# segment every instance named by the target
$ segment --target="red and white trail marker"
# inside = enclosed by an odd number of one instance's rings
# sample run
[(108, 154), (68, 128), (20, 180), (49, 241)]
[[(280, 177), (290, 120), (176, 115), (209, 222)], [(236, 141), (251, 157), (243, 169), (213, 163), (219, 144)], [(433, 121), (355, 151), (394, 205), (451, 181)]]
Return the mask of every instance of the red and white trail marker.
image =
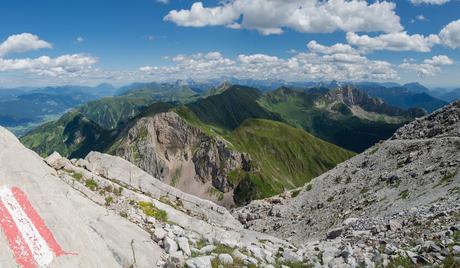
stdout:
[(17, 264), (25, 268), (47, 267), (52, 262), (55, 257), (61, 256), (66, 254), (57, 242), (43, 220), (32, 206), (24, 192), (20, 189), (16, 187), (0, 187), (0, 225), (6, 237), (16, 260)]

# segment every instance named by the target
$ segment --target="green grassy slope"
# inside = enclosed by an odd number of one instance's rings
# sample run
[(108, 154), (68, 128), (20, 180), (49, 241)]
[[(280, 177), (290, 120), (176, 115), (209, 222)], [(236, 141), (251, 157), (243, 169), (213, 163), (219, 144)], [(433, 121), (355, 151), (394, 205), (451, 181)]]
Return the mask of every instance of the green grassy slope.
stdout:
[(213, 125), (220, 128), (231, 130), (236, 128), (245, 120), (249, 118), (257, 118), (277, 120), (282, 120), (279, 116), (268, 111), (257, 104), (257, 100), (263, 95), (258, 90), (253, 88), (240, 86), (233, 86), (220, 94), (211, 96), (194, 102), (187, 105), (187, 108), (191, 111), (204, 123)]
[[(235, 191), (235, 199), (244, 202), (246, 198), (262, 198), (278, 194), (287, 189), (292, 189), (303, 185), (315, 177), (334, 167), (339, 163), (346, 160), (354, 155), (353, 153), (321, 140), (309, 134), (301, 129), (292, 127), (284, 123), (260, 119), (248, 119), (238, 128), (227, 135), (227, 139), (232, 143), (236, 150), (249, 153), (257, 168), (255, 173), (247, 174), (241, 171), (234, 171), (230, 176), (232, 181), (240, 183), (245, 180)], [(257, 191), (248, 191), (256, 196), (249, 196), (247, 188), (251, 184)]]
[(389, 123), (382, 121), (373, 121), (356, 117), (351, 114), (349, 110), (342, 107), (336, 107), (335, 112), (315, 106), (315, 101), (321, 98), (322, 93), (310, 93), (297, 91), (286, 89), (281, 89), (266, 95), (259, 99), (258, 103), (266, 109), (281, 116), (283, 120), (292, 125), (302, 128), (315, 136), (352, 151), (357, 152), (361, 152), (383, 139), (389, 138), (403, 123)]
[(73, 111), (66, 114), (58, 120), (44, 124), (21, 138), (21, 142), (27, 147), (33, 150), (42, 156), (45, 157), (56, 151), (65, 157), (74, 158), (78, 158), (85, 157), (91, 150), (104, 151), (106, 146), (111, 143), (114, 134), (104, 129), (81, 114), (76, 111)]
[(142, 84), (126, 92), (119, 96), (107, 98), (87, 103), (79, 108), (79, 112), (106, 129), (114, 129), (119, 125), (127, 122), (153, 103), (158, 102), (172, 102), (187, 103), (197, 99), (198, 95), (188, 87), (176, 87), (153, 83), (149, 84)]

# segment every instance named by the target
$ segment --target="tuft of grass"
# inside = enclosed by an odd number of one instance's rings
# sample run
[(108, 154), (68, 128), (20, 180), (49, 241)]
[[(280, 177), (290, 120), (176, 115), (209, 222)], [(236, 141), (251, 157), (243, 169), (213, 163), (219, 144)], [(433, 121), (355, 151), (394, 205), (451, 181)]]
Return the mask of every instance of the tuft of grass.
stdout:
[(364, 194), (368, 192), (370, 189), (366, 187), (365, 187), (360, 190), (360, 194)]
[(295, 190), (294, 189), (291, 193), (291, 197), (294, 198), (298, 196), (300, 194), (301, 190), (299, 189)]
[(409, 191), (408, 190), (404, 190), (399, 193), (399, 197), (402, 199), (407, 199), (409, 195)]
[(113, 197), (111, 196), (109, 196), (105, 198), (105, 204), (106, 206), (110, 206), (111, 205), (113, 201)]
[(176, 187), (182, 174), (182, 164), (180, 167), (175, 169), (172, 175), (171, 180), (171, 186)]
[(456, 260), (454, 256), (451, 254), (450, 254), (443, 260), (442, 265), (442, 267), (445, 268), (456, 268), (460, 267), (460, 261)]
[(212, 186), (211, 185), (208, 189), (208, 193), (209, 193), (215, 196), (216, 198), (217, 196), (218, 201), (222, 201), (224, 198), (224, 193), (223, 193), (219, 190)]
[(127, 212), (123, 211), (119, 213), (120, 216), (124, 218), (127, 218), (128, 216)]
[(82, 181), (83, 177), (84, 176), (80, 173), (75, 172), (71, 172), (70, 175), (76, 180), (80, 182)]
[(158, 220), (162, 222), (166, 222), (167, 220), (167, 212), (158, 208), (152, 204), (153, 203), (143, 201), (139, 201), (137, 205), (141, 208), (145, 215), (150, 216), (148, 217), (153, 217)]
[(454, 171), (456, 172), (447, 172), (443, 177), (440, 182), (442, 184), (446, 184), (452, 181), (455, 176), (456, 175), (458, 171)]
[(331, 202), (335, 199), (333, 198), (335, 197), (332, 196), (328, 197), (326, 201), (329, 202)]
[(400, 267), (407, 268), (413, 268), (414, 266), (412, 262), (408, 257), (399, 256), (392, 260), (391, 261), (387, 267), (390, 268), (402, 268)]
[(308, 184), (305, 188), (306, 191), (308, 191), (312, 190), (312, 184)]
[(228, 246), (221, 244), (217, 244), (215, 250), (214, 248), (213, 253), (220, 254), (229, 254), (231, 255), (234, 250), (234, 249)]
[(88, 188), (93, 191), (96, 191), (98, 188), (98, 184), (95, 180), (91, 179), (88, 179), (87, 181), (86, 179), (85, 186)]
[(115, 189), (114, 190), (114, 194), (118, 196), (120, 196), (123, 190), (123, 187), (120, 186), (119, 188)]

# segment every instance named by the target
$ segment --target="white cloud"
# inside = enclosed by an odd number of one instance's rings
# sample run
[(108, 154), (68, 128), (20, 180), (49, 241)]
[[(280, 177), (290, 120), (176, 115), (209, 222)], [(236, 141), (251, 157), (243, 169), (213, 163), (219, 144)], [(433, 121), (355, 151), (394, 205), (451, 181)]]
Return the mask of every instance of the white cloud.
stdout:
[(338, 30), (358, 32), (372, 32), (376, 31), (391, 32), (404, 30), (400, 23), (400, 19), (395, 12), (396, 4), (384, 1), (377, 1), (370, 4), (365, 1), (353, 0), (332, 0), (328, 1), (310, 0), (230, 0), (213, 7), (204, 7), (202, 2), (195, 2), (189, 10), (173, 10), (163, 19), (175, 23), (180, 26), (193, 27), (215, 26), (220, 25), (235, 29), (254, 29), (265, 35), (274, 34), (281, 34), (285, 28), (307, 33), (320, 33), (333, 32)]
[(197, 2), (192, 5), (191, 10), (182, 10), (178, 11), (174, 10), (170, 11), (168, 15), (164, 18), (167, 20), (172, 21), (181, 26), (192, 27), (198, 27), (218, 25), (229, 25), (241, 15), (230, 5), (225, 5), (217, 7), (211, 8), (204, 8), (202, 2)]
[(457, 20), (450, 23), (441, 30), (439, 35), (441, 39), (443, 44), (449, 47), (454, 48), (459, 48), (460, 46), (460, 20)]
[(425, 21), (426, 19), (424, 15), (420, 14), (416, 16), (416, 19), (420, 21)]
[(446, 3), (450, 1), (451, 0), (410, 0), (411, 3), (415, 5), (424, 4), (441, 5)]
[(164, 4), (168, 4), (169, 2), (169, 0), (156, 0), (156, 2)]
[(398, 79), (398, 74), (393, 65), (387, 62), (367, 59), (366, 57), (351, 53), (331, 53), (327, 54), (309, 53), (297, 53), (290, 57), (284, 58), (263, 54), (254, 54), (248, 55), (244, 54), (238, 55), (236, 59), (231, 59), (224, 57), (220, 52), (212, 52), (208, 53), (200, 53), (192, 55), (179, 55), (172, 58), (174, 65), (166, 67), (152, 66), (144, 66), (139, 69), (145, 79), (185, 79), (189, 78), (198, 79), (202, 79), (219, 78), (225, 76), (234, 76), (243, 79), (282, 79), (295, 81), (304, 80), (319, 80), (323, 79), (350, 80), (360, 80), (364, 79), (379, 80)]
[(78, 43), (83, 43), (84, 42), (84, 38), (80, 36), (78, 36), (75, 41)]
[(450, 65), (454, 63), (453, 62), (448, 56), (444, 55), (437, 55), (439, 56), (434, 56), (430, 59), (426, 59), (425, 58), (424, 63), (436, 66), (446, 65)]
[(23, 34), (12, 35), (8, 37), (5, 41), (0, 44), (0, 57), (10, 53), (17, 53), (29, 51), (37, 50), (45, 48), (51, 48), (52, 46), (51, 44), (41, 39), (37, 36), (29, 33), (21, 33)]
[(353, 48), (347, 44), (338, 43), (331, 46), (326, 46), (319, 44), (314, 40), (311, 40), (307, 45), (307, 46), (312, 53), (328, 54), (343, 53), (355, 54), (359, 53)]
[(413, 63), (415, 62), (411, 59), (405, 59), (404, 63), (400, 65), (400, 68), (410, 70), (416, 71), (418, 75), (418, 76), (422, 77), (433, 76), (440, 72), (441, 72), (441, 66), (449, 65), (453, 65), (453, 61), (448, 57), (444, 55), (440, 55), (438, 56), (433, 56), (433, 57), (429, 59), (425, 59), (422, 64)]
[(79, 54), (75, 54), (71, 55), (63, 55), (55, 58), (51, 58), (47, 56), (43, 56), (32, 59), (28, 58), (20, 59), (0, 59), (0, 72), (13, 71), (22, 71), (42, 75), (56, 76), (71, 75), (76, 75), (86, 71), (97, 62), (96, 58), (87, 55)]
[(352, 32), (347, 32), (346, 38), (348, 43), (361, 49), (367, 51), (381, 50), (402, 51), (406, 51), (429, 52), (433, 46), (440, 43), (440, 39), (437, 35), (433, 35), (425, 36), (419, 34), (409, 35), (405, 32), (399, 32), (384, 34), (374, 37), (366, 35), (359, 35)]

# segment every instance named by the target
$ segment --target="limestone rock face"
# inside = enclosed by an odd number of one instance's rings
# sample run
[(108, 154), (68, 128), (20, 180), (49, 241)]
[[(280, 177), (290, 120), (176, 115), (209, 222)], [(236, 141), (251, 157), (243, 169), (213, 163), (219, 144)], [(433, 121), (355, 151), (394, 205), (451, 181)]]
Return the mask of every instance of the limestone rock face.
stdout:
[[(50, 167), (35, 153), (27, 149), (9, 132), (0, 126), (0, 187), (19, 187), (26, 194), (32, 205), (42, 218), (61, 246), (65, 251), (75, 253), (74, 255), (55, 257), (50, 267), (154, 267), (164, 254), (164, 250), (150, 240), (148, 233), (132, 223), (98, 205), (59, 179), (54, 169)], [(0, 258), (2, 267), (13, 267), (17, 266), (2, 230), (0, 232)], [(55, 163), (61, 167), (65, 164), (63, 160), (54, 154)]]
[(228, 144), (223, 140), (211, 137), (197, 128), (192, 126), (173, 112), (158, 114), (152, 117), (146, 117), (138, 120), (121, 141), (115, 145), (110, 152), (133, 163), (153, 176), (181, 190), (218, 203), (232, 204), (232, 198), (223, 200), (208, 188), (214, 188), (223, 193), (231, 193), (235, 186), (228, 179), (228, 174), (235, 169), (242, 169), (248, 171), (251, 167), (250, 158), (247, 154), (234, 151), (230, 149)]

